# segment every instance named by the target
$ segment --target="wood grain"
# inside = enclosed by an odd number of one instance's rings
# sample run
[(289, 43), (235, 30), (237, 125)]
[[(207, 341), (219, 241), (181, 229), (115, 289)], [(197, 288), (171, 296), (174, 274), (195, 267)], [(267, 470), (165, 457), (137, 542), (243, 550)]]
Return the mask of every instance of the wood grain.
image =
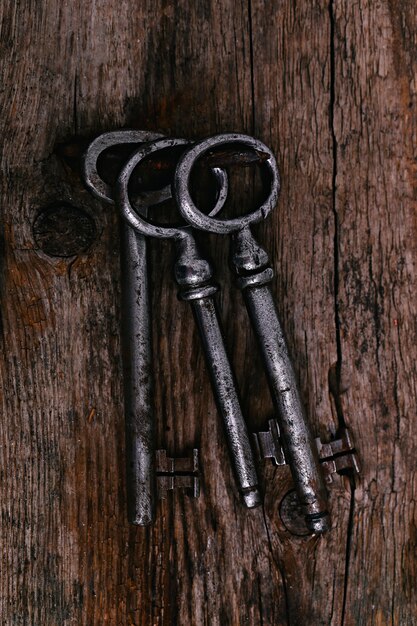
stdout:
[(351, 384), (343, 400), (344, 414), (357, 435), (363, 461), (363, 472), (355, 494), (346, 607), (346, 623), (413, 624), (417, 622), (415, 585), (413, 581), (416, 563), (415, 461), (416, 443), (413, 425), (416, 387), (415, 341), (416, 337), (415, 274), (416, 252), (416, 115), (416, 53), (415, 36), (417, 24), (413, 3), (365, 3), (360, 8), (339, 2), (334, 8), (335, 50), (335, 83), (334, 122), (336, 193), (335, 207), (338, 227), (339, 307), (342, 361), (350, 372)]
[[(417, 624), (416, 601), (415, 436), (413, 426), (416, 393), (415, 338), (416, 187), (415, 56), (416, 19), (412, 2), (320, 2), (240, 3), (134, 2), (107, 0), (25, 2), (0, 4), (2, 65), (1, 106), (1, 360), (2, 419), (0, 423), (1, 536), (0, 621), (6, 626), (221, 625)], [(203, 458), (202, 494), (198, 502), (179, 495), (159, 504), (157, 524), (150, 530), (128, 527), (125, 512), (123, 408), (119, 330), (120, 298), (118, 215), (90, 197), (77, 176), (55, 152), (56, 144), (74, 136), (86, 137), (125, 125), (191, 137), (232, 130), (252, 133), (275, 149), (284, 183), (277, 211), (257, 230), (276, 268), (274, 291), (314, 433), (328, 441), (344, 423), (353, 429), (364, 471), (354, 480), (339, 476), (330, 490), (334, 530), (322, 538), (292, 536), (282, 523), (278, 509), (292, 482), (286, 470), (265, 467), (265, 508), (245, 512), (237, 497), (220, 426), (189, 309), (177, 300), (172, 274), (173, 252), (168, 242), (152, 242), (152, 286), (158, 444), (177, 456), (197, 445)], [(253, 429), (261, 427), (271, 415), (271, 403), (243, 306), (227, 268), (227, 242), (216, 236), (203, 244), (212, 255), (222, 287), (219, 302), (246, 412)], [(67, 258), (46, 255), (35, 243), (32, 226), (42, 208), (65, 202), (94, 218), (98, 236), (86, 253)]]

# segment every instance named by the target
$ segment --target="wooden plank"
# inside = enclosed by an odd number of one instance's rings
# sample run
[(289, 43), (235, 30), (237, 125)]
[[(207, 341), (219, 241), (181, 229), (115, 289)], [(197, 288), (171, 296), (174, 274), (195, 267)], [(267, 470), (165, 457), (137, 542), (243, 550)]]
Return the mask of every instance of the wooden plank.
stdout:
[[(11, 624), (91, 624), (256, 623), (264, 613), (275, 624), (285, 613), (280, 575), (270, 558), (269, 543), (262, 511), (245, 512), (238, 500), (203, 363), (186, 305), (178, 304), (172, 278), (172, 260), (168, 245), (154, 246), (154, 331), (157, 366), (156, 407), (159, 418), (159, 443), (175, 454), (197, 443), (202, 448), (204, 488), (199, 502), (179, 497), (160, 507), (157, 525), (151, 531), (128, 528), (125, 516), (121, 369), (118, 331), (120, 287), (119, 283), (117, 215), (95, 203), (74, 176), (52, 152), (56, 142), (76, 133), (81, 135), (125, 125), (154, 128), (185, 135), (202, 134), (231, 127), (246, 128), (251, 116), (248, 18), (246, 8), (229, 6), (219, 22), (217, 4), (190, 11), (186, 3), (171, 7), (155, 3), (132, 12), (130, 3), (80, 3), (67, 8), (51, 0), (35, 10), (28, 3), (20, 15), (12, 7), (3, 20), (11, 51), (4, 73), (12, 98), (6, 103), (4, 121), (7, 132), (3, 162), (3, 216), (5, 247), (2, 267), (3, 361), (2, 365), (4, 410), (2, 426), (3, 526), (8, 577), (2, 577), (2, 619)], [(86, 254), (64, 259), (46, 256), (33, 242), (32, 224), (40, 208), (62, 200), (81, 208), (94, 218), (99, 236)]]
[(414, 428), (416, 388), (415, 339), (416, 187), (416, 82), (415, 38), (417, 29), (414, 3), (364, 2), (359, 5), (335, 1), (333, 8), (335, 40), (335, 71), (334, 132), (336, 159), (336, 210), (338, 227), (339, 305), (342, 362), (349, 373), (350, 386), (343, 400), (343, 412), (360, 442), (363, 470), (356, 489), (350, 553), (345, 624), (417, 624), (415, 576), (416, 558), (415, 467), (416, 441)]
[[(252, 3), (252, 20), (254, 71), (255, 132), (276, 150), (282, 173), (283, 185), (280, 202), (272, 224), (266, 225), (263, 234), (273, 255), (277, 270), (276, 287), (279, 308), (301, 384), (310, 422), (316, 435), (327, 441), (334, 436), (339, 425), (336, 405), (338, 401), (336, 385), (330, 385), (338, 366), (337, 342), (338, 334), (335, 317), (335, 218), (333, 208), (333, 150), (329, 114), (332, 95), (330, 55), (332, 34), (327, 2), (293, 3), (276, 4)], [(277, 510), (291, 485), (275, 476), (269, 483), (266, 506), (272, 548), (285, 582), (289, 624), (338, 624), (342, 623), (346, 563), (345, 556), (350, 506), (350, 486), (346, 479), (337, 478), (331, 488), (332, 532), (320, 538), (291, 536), (282, 524)]]
[[(0, 462), (3, 554), (0, 600), (1, 619), (6, 625), (185, 624), (414, 624), (415, 538), (412, 409), (415, 390), (413, 285), (414, 281), (415, 76), (413, 39), (416, 27), (411, 4), (320, 2), (247, 3), (141, 3), (105, 1), (64, 4), (47, 0), (40, 7), (28, 2), (0, 6), (3, 51), (1, 223), (2, 233), (1, 280), (2, 356), (0, 363), (2, 406)], [(123, 417), (119, 331), (120, 305), (118, 214), (93, 200), (73, 173), (53, 151), (57, 143), (75, 135), (85, 136), (123, 125), (192, 137), (230, 130), (254, 133), (276, 151), (284, 182), (278, 210), (257, 230), (278, 272), (273, 286), (313, 429), (326, 440), (346, 421), (356, 437), (365, 472), (355, 482), (339, 477), (330, 491), (334, 530), (321, 539), (291, 535), (280, 518), (280, 506), (292, 483), (286, 470), (265, 467), (265, 508), (247, 513), (239, 502), (197, 338), (186, 303), (178, 303), (172, 276), (173, 255), (169, 243), (152, 244), (153, 323), (159, 444), (177, 455), (198, 444), (203, 462), (202, 495), (198, 502), (178, 495), (159, 506), (157, 522), (152, 530), (128, 528), (125, 514)], [(254, 339), (227, 267), (227, 247), (221, 238), (211, 237), (208, 244), (223, 287), (219, 299), (246, 412), (253, 428), (263, 426), (272, 410)], [(41, 245), (54, 245), (53, 257), (41, 250), (32, 226), (41, 209), (54, 205)], [(62, 217), (70, 204), (82, 212), (66, 222)], [(59, 257), (93, 239), (86, 252)]]

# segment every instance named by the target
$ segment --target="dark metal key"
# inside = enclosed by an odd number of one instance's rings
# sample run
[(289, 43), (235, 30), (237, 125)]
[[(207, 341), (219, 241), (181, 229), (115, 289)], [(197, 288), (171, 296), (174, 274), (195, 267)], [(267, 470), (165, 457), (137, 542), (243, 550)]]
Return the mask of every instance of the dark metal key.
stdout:
[[(285, 455), (290, 465), (300, 503), (303, 507), (308, 527), (312, 532), (321, 533), (329, 529), (330, 521), (327, 504), (327, 496), (315, 444), (306, 420), (295, 376), (269, 285), (273, 276), (267, 253), (258, 244), (251, 233), (250, 225), (265, 219), (277, 202), (280, 184), (278, 169), (273, 154), (263, 143), (245, 135), (235, 134), (216, 135), (199, 142), (187, 150), (180, 159), (175, 172), (174, 193), (180, 211), (189, 224), (201, 230), (216, 233), (232, 235), (232, 258), (249, 316), (258, 340), (279, 422)], [(223, 220), (206, 215), (197, 208), (190, 194), (190, 178), (195, 163), (206, 153), (220, 147), (224, 150), (228, 145), (235, 149), (237, 145), (252, 149), (256, 152), (267, 155), (264, 165), (269, 175), (271, 187), (267, 199), (255, 212), (230, 220)]]
[[(122, 315), (122, 331), (125, 410), (127, 489), (128, 515), (129, 522), (136, 525), (147, 525), (153, 523), (155, 512), (155, 429), (152, 400), (153, 390), (153, 373), (151, 327), (149, 310), (150, 302), (148, 283), (148, 268), (146, 238), (132, 229), (122, 219), (121, 238)], [(144, 131), (122, 130), (102, 134), (89, 145), (84, 160), (84, 178), (87, 185), (94, 195), (108, 204), (114, 204), (113, 188), (102, 179), (98, 172), (97, 164), (100, 156), (111, 147), (132, 144), (132, 150), (145, 142), (160, 138), (160, 134)], [(146, 216), (149, 207), (170, 197), (171, 191), (169, 186), (157, 192), (145, 194), (138, 210)]]
[[(154, 225), (144, 218), (141, 210), (133, 208), (129, 197), (128, 188), (129, 180), (134, 170), (143, 159), (153, 153), (169, 148), (187, 146), (190, 142), (183, 139), (162, 139), (143, 146), (132, 156), (123, 169), (118, 180), (117, 189), (117, 200), (124, 218), (133, 229), (142, 235), (160, 238), (171, 238), (176, 244), (178, 256), (175, 266), (175, 275), (180, 288), (180, 297), (190, 302), (204, 348), (207, 367), (210, 374), (213, 390), (223, 421), (232, 461), (240, 491), (247, 507), (258, 506), (261, 502), (255, 463), (248, 433), (241, 409), (231, 366), (225, 348), (219, 320), (213, 297), (218, 288), (211, 282), (212, 270), (209, 263), (200, 254), (190, 227), (176, 228)], [(221, 169), (216, 173), (221, 184), (216, 204), (210, 215), (215, 214), (223, 205), (227, 196), (227, 178)]]

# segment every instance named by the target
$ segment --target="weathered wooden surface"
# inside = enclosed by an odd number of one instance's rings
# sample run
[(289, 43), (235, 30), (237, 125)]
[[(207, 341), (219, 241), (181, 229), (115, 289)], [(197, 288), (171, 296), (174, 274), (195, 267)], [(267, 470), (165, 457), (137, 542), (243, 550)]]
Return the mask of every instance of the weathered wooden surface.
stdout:
[[(416, 308), (415, 304), (416, 202), (416, 20), (413, 2), (364, 2), (198, 3), (88, 1), (71, 3), (49, 1), (0, 4), (2, 63), (1, 108), (2, 165), (1, 226), (2, 413), (0, 436), (2, 562), (0, 604), (1, 623), (8, 626), (197, 624), (218, 625), (417, 624), (415, 580), (417, 574), (415, 500)], [(274, 289), (314, 432), (328, 439), (343, 422), (353, 429), (364, 470), (358, 479), (338, 478), (332, 488), (333, 531), (320, 539), (292, 536), (280, 522), (279, 504), (290, 487), (288, 476), (267, 466), (265, 510), (245, 511), (237, 499), (203, 361), (187, 306), (177, 301), (171, 273), (172, 253), (169, 244), (153, 244), (154, 347), (158, 355), (156, 401), (159, 417), (159, 443), (176, 455), (198, 443), (203, 460), (203, 490), (199, 502), (178, 496), (160, 506), (157, 524), (151, 531), (127, 527), (125, 514), (117, 214), (91, 199), (79, 180), (53, 151), (58, 141), (129, 125), (190, 137), (234, 129), (255, 134), (276, 150), (284, 185), (279, 208), (259, 232), (277, 267)], [(224, 286), (220, 302), (245, 405), (254, 428), (270, 417), (270, 403), (241, 301), (229, 282), (225, 241), (212, 237), (210, 246)], [(35, 243), (32, 226), (40, 209), (55, 202), (80, 207), (95, 220), (97, 236), (87, 252), (67, 258), (46, 255)]]

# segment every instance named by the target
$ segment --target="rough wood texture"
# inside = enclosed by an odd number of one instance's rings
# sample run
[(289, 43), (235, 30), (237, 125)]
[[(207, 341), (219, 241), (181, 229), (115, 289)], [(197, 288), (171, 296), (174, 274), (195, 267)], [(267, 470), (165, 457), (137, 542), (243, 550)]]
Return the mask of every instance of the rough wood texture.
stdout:
[[(415, 472), (416, 328), (415, 284), (416, 240), (416, 20), (413, 2), (259, 2), (134, 2), (109, 0), (34, 3), (27, 1), (0, 4), (2, 64), (1, 108), (2, 164), (1, 195), (1, 387), (3, 411), (0, 427), (1, 529), (2, 554), (0, 608), (1, 623), (8, 626), (103, 625), (357, 625), (416, 624), (417, 529)], [(119, 332), (118, 215), (91, 199), (74, 174), (53, 151), (57, 143), (75, 135), (85, 136), (125, 125), (188, 136), (232, 130), (254, 133), (276, 151), (284, 183), (278, 211), (258, 231), (278, 270), (274, 288), (313, 430), (327, 440), (345, 423), (352, 427), (364, 469), (358, 479), (338, 478), (330, 491), (334, 530), (320, 539), (292, 536), (280, 521), (279, 505), (292, 483), (285, 472), (267, 467), (265, 510), (244, 511), (236, 496), (223, 439), (189, 310), (176, 300), (170, 244), (154, 243), (152, 257), (159, 444), (177, 455), (197, 443), (203, 460), (203, 491), (197, 502), (178, 496), (160, 505), (157, 525), (151, 530), (128, 528), (125, 515), (123, 418)], [(225, 241), (212, 237), (209, 244), (224, 287), (220, 302), (244, 403), (254, 429), (270, 416), (271, 404), (243, 307), (227, 273)], [(64, 258), (48, 256), (35, 245), (32, 226), (41, 208), (65, 202), (94, 218), (98, 236), (86, 253)]]

